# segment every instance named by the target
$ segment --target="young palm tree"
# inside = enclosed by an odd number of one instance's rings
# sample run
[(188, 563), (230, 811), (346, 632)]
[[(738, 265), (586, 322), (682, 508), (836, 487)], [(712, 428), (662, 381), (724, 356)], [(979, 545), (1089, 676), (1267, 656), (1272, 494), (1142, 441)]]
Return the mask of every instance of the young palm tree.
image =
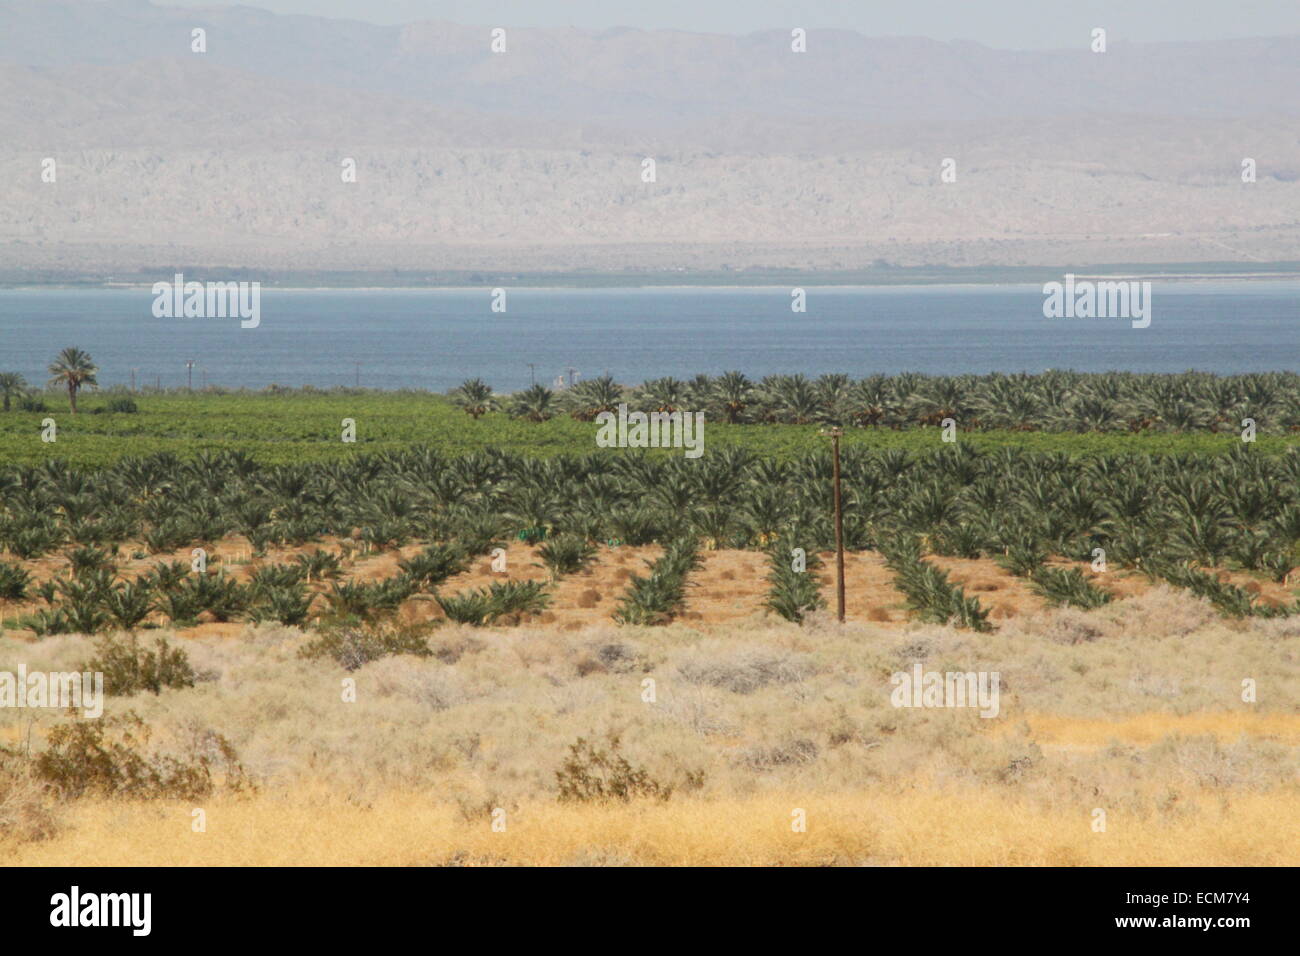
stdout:
[(497, 409), (497, 403), (490, 386), (480, 378), (474, 378), (464, 382), (457, 388), (452, 391), (451, 397), (454, 404), (462, 409), (473, 418), (477, 419), (488, 412)]
[(3, 397), (3, 412), (9, 412), (11, 408), (11, 397), (23, 395), (28, 385), (23, 376), (15, 372), (0, 373), (0, 393)]
[(89, 354), (75, 347), (69, 347), (61, 351), (49, 368), (52, 377), (48, 383), (52, 386), (64, 386), (68, 390), (72, 414), (77, 412), (76, 397), (79, 390), (83, 387), (99, 388), (96, 377), (98, 371)]

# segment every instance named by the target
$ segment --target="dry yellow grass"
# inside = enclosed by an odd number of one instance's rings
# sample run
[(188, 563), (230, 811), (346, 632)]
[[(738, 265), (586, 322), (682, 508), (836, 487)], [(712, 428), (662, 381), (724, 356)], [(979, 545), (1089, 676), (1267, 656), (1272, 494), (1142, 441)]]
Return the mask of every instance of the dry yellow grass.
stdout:
[[(1300, 862), (1300, 793), (1291, 790), (1226, 798), (1208, 791), (1192, 795), (1175, 810), (1142, 814), (1117, 810), (1108, 814), (1106, 832), (1093, 832), (1090, 806), (1043, 808), (991, 789), (901, 790), (889, 787), (844, 794), (781, 793), (728, 800), (681, 800), (605, 805), (526, 804), (508, 814), (505, 832), (493, 832), (487, 815), (471, 820), (427, 793), (387, 792), (363, 806), (330, 796), (272, 795), (207, 803), (207, 833), (191, 832), (191, 805), (88, 802), (76, 807), (64, 832), (55, 840), (24, 844), (5, 855), (15, 865), (259, 866), (264, 865), (951, 865), (1295, 865)], [(806, 810), (807, 832), (792, 832), (792, 811)]]
[[(238, 633), (178, 638), (204, 676), (194, 688), (108, 700), (107, 716), (135, 710), (167, 747), (209, 730), (229, 739), (260, 788), (254, 796), (206, 798), (207, 833), (190, 832), (192, 804), (83, 800), (47, 807), (0, 778), (0, 860), (24, 864), (437, 864), (441, 863), (1294, 865), (1300, 862), (1300, 668), (1295, 650), (1300, 619), (1224, 622), (1202, 602), (1155, 587), (1094, 612), (1036, 610), (1006, 621), (992, 635), (913, 625), (836, 624), (821, 614), (805, 628), (755, 617), (709, 626), (438, 628), (429, 641), (434, 657), (387, 657), (348, 673), (331, 660), (305, 660), (298, 654), (310, 636), (275, 626), (239, 628)], [(557, 772), (576, 737), (600, 740), (618, 734), (627, 759), (676, 791), (668, 804), (573, 805), (557, 803)], [(998, 717), (984, 720), (969, 709), (894, 708), (890, 675), (920, 663), (926, 670), (999, 671), (1002, 695)], [(86, 639), (63, 635), (38, 642), (0, 637), (0, 668), (72, 670), (90, 651)], [(19, 711), (0, 715), (0, 743), (41, 746), (62, 714)], [(498, 806), (508, 813), (508, 832), (492, 833), (488, 812)], [(808, 833), (789, 832), (794, 807), (808, 810)], [(1096, 807), (1107, 811), (1107, 833), (1090, 829)], [(1241, 699), (1247, 677), (1258, 684), (1258, 702)], [(355, 703), (341, 697), (344, 678), (355, 683)]]
[[(1273, 741), (1291, 746), (1300, 745), (1300, 714), (1278, 713), (1202, 712), (1189, 714), (1149, 713), (1114, 719), (1084, 719), (1051, 714), (1029, 714), (1021, 718), (1039, 744), (1073, 747), (1102, 747), (1116, 743), (1141, 746), (1148, 746), (1172, 735), (1191, 736), (1208, 736), (1225, 743), (1244, 738)], [(1015, 728), (1003, 724), (994, 728), (995, 732), (1012, 732)]]

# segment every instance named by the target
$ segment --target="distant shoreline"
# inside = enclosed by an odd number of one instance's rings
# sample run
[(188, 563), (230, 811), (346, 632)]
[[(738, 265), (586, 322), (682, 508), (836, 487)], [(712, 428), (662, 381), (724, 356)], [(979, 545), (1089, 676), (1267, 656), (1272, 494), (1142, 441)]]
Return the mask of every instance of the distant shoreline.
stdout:
[(301, 292), (430, 292), (480, 291), (493, 288), (572, 290), (734, 290), (801, 286), (842, 289), (942, 286), (959, 287), (1037, 285), (1059, 278), (1068, 272), (1081, 279), (1194, 283), (1211, 282), (1258, 282), (1300, 280), (1300, 262), (1279, 262), (1249, 269), (1225, 267), (1224, 263), (1178, 263), (1156, 267), (1127, 264), (1107, 264), (1089, 267), (901, 268), (872, 271), (817, 272), (806, 273), (773, 271), (632, 274), (622, 273), (434, 273), (396, 277), (392, 283), (375, 282), (375, 276), (350, 273), (259, 272), (246, 268), (222, 270), (192, 267), (168, 267), (146, 277), (73, 277), (53, 273), (43, 279), (0, 275), (0, 291), (146, 290), (180, 272), (193, 281), (258, 281), (266, 291)]

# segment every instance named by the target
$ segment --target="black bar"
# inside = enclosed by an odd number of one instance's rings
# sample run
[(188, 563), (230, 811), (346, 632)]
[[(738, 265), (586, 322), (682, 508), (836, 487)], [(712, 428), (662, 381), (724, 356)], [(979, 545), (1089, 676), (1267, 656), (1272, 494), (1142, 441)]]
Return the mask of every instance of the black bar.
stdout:
[[(784, 930), (811, 941), (824, 935), (850, 936), (845, 942), (859, 946), (901, 937), (921, 948), (1030, 945), (1031, 940), (1054, 945), (1102, 938), (1147, 944), (1200, 939), (1222, 947), (1294, 930), (1294, 869), (1200, 868), (1047, 869), (887, 868), (791, 873), (730, 870), (726, 873), (580, 870), (542, 874), (519, 869), (470, 873), (457, 868), (383, 869), (0, 869), (0, 906), (7, 945), (34, 935), (54, 940), (77, 933), (82, 940), (193, 942), (234, 934), (259, 941), (319, 942), (333, 949), (350, 938), (370, 942), (399, 933), (451, 945), (454, 931), (497, 948), (503, 931), (522, 933), (537, 945), (556, 944), (569, 935), (592, 944), (649, 935), (666, 945), (690, 926), (732, 942)], [(89, 894), (150, 893), (148, 937), (136, 937), (132, 927), (51, 926), (55, 894), (69, 896), (76, 885), (82, 906)], [(1248, 926), (1163, 925), (1166, 920), (1247, 919)], [(1133, 918), (1154, 920), (1153, 926), (1118, 925)]]

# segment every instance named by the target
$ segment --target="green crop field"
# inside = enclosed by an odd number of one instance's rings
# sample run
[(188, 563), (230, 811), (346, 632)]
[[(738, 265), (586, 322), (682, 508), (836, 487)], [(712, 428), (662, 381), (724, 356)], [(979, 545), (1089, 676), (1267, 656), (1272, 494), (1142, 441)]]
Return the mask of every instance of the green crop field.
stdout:
[[(54, 393), (44, 396), (47, 411), (0, 413), (0, 464), (32, 464), (56, 458), (75, 465), (100, 466), (122, 458), (165, 451), (187, 458), (204, 451), (241, 450), (265, 464), (338, 460), (361, 454), (394, 451), (421, 444), (451, 456), (493, 448), (536, 457), (593, 453), (598, 425), (561, 414), (545, 422), (531, 422), (494, 411), (475, 421), (442, 396), (426, 392), (188, 393), (134, 396), (138, 413), (107, 413), (108, 394), (82, 394), (77, 416), (69, 413), (66, 398)], [(957, 433), (959, 442), (979, 451), (1008, 447), (1076, 455), (1225, 453), (1242, 444), (1236, 433), (1180, 432), (1069, 432), (988, 430)], [(759, 424), (732, 425), (706, 420), (704, 450), (740, 446), (762, 456), (792, 460), (827, 447), (819, 425)], [(929, 452), (941, 447), (938, 427), (911, 427), (898, 430), (887, 428), (847, 428), (844, 446)], [(1253, 448), (1259, 454), (1275, 454), (1300, 444), (1300, 435), (1260, 435)], [(356, 443), (342, 442), (343, 419), (355, 420)], [(56, 441), (42, 441), (43, 420), (55, 419)]]

